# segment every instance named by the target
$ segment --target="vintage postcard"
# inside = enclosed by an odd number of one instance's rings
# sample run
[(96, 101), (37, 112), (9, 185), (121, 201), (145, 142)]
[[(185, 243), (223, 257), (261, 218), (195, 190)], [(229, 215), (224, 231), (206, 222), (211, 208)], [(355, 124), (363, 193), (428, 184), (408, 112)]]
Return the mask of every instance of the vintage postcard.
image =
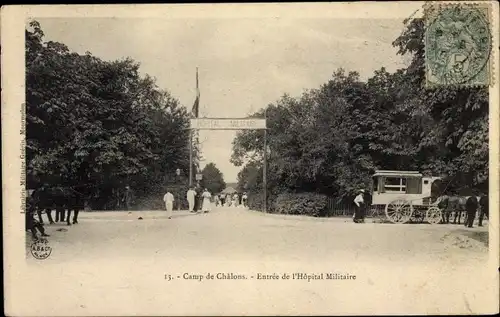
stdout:
[(483, 314), (499, 313), (499, 7), (496, 1), (420, 2), (385, 2), (137, 5), (4, 6), (1, 13), (2, 121), (2, 168), (5, 287), (5, 314), (11, 316), (163, 316)]

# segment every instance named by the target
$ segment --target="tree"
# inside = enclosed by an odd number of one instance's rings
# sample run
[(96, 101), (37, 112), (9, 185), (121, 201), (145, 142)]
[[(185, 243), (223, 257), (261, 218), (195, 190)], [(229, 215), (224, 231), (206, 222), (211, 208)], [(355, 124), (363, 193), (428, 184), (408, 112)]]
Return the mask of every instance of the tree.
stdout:
[(253, 189), (253, 190), (257, 189), (260, 184), (262, 184), (262, 177), (263, 173), (262, 169), (262, 165), (256, 162), (251, 162), (246, 164), (238, 174), (237, 179), (237, 189), (240, 191), (245, 191)]
[[(276, 102), (252, 115), (261, 118), (266, 111), (269, 129), (268, 136), (268, 192), (273, 194), (285, 192), (319, 192), (342, 199), (350, 199), (357, 189), (370, 186), (371, 175), (375, 169), (416, 170), (450, 179), (453, 188), (457, 189), (471, 187), (486, 188), (488, 181), (488, 94), (487, 88), (460, 88), (448, 87), (429, 89), (425, 87), (424, 45), (424, 25), (421, 19), (405, 21), (404, 31), (392, 44), (399, 49), (399, 53), (412, 56), (410, 65), (393, 73), (388, 73), (384, 67), (378, 70), (365, 82), (360, 80), (357, 72), (346, 73), (343, 69), (336, 70), (328, 82), (295, 98), (285, 95)], [(239, 175), (239, 186), (259, 193), (262, 189), (262, 182), (257, 171), (263, 164), (262, 131), (245, 131), (237, 134), (233, 144), (232, 162), (238, 166), (244, 166)]]
[(424, 86), (425, 75), (424, 54), (424, 23), (422, 18), (406, 21), (407, 26), (403, 34), (394, 41), (393, 45), (398, 48), (400, 54), (411, 54), (413, 58), (404, 75), (405, 81), (414, 88), (412, 91), (411, 102), (420, 111), (424, 113), (427, 125), (418, 145), (422, 154), (428, 156), (427, 160), (420, 163), (421, 168), (438, 175), (445, 175), (453, 181), (455, 189), (475, 187), (487, 191), (488, 181), (488, 136), (489, 100), (488, 88), (482, 87), (461, 88), (447, 87), (428, 89)]
[(223, 178), (223, 175), (214, 163), (209, 163), (203, 168), (202, 173), (203, 178), (200, 182), (200, 184), (203, 188), (207, 188), (211, 193), (218, 193), (225, 189), (226, 185)]
[(189, 137), (187, 128), (189, 124), (189, 114), (169, 92), (159, 89), (151, 77), (139, 75), (139, 64), (128, 58), (116, 61), (104, 61), (88, 53), (84, 55), (70, 52), (64, 44), (43, 40), (44, 35), (38, 22), (32, 21), (26, 32), (26, 92), (27, 144), (26, 149), (28, 186), (38, 186), (44, 184), (51, 186), (62, 186), (71, 190), (78, 186), (93, 203), (96, 208), (116, 208), (120, 191), (126, 185), (132, 186), (139, 197), (160, 191), (166, 172), (178, 168), (189, 170)]

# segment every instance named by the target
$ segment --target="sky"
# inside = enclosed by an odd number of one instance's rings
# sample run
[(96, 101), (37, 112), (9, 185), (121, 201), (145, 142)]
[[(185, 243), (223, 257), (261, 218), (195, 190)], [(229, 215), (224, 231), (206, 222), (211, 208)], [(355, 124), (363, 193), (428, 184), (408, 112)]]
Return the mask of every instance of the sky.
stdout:
[[(140, 63), (140, 72), (155, 77), (160, 88), (168, 90), (184, 106), (191, 110), (196, 95), (195, 84), (196, 67), (199, 67), (200, 101), (200, 117), (241, 118), (277, 100), (285, 93), (298, 98), (305, 89), (317, 88), (328, 80), (337, 68), (342, 67), (348, 71), (355, 70), (365, 79), (372, 75), (375, 70), (385, 67), (390, 71), (403, 67), (406, 59), (396, 54), (396, 50), (391, 44), (403, 31), (403, 18), (412, 15), (410, 10), (399, 18), (379, 19), (275, 18), (201, 18), (192, 19), (188, 17), (172, 18), (38, 18), (46, 39), (66, 44), (70, 50), (83, 54), (87, 51), (105, 60), (113, 60), (129, 57)], [(226, 182), (236, 182), (240, 167), (233, 166), (230, 162), (232, 143), (237, 131), (200, 131), (200, 137), (203, 157), (202, 166), (212, 161), (220, 169)]]

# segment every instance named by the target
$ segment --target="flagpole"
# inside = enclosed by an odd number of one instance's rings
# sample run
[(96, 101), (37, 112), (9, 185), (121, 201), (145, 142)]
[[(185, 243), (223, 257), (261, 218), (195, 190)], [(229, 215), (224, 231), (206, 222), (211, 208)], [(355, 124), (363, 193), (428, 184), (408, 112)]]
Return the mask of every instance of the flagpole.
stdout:
[[(199, 81), (198, 68), (199, 67), (196, 67), (196, 90), (197, 94), (198, 104), (196, 111), (196, 117), (197, 119), (199, 115), (200, 101)], [(196, 148), (198, 152), (199, 146), (199, 131), (197, 130), (195, 131), (196, 135)], [(196, 165), (196, 174), (198, 174), (198, 168)], [(199, 183), (198, 179), (197, 181), (197, 185)], [(198, 154), (199, 156), (199, 153)]]
[[(196, 140), (196, 144), (195, 145), (197, 149), (198, 147), (198, 137), (194, 135), (198, 131), (195, 131), (195, 129), (191, 127), (190, 130), (189, 140), (190, 144), (190, 156), (189, 177), (189, 186), (192, 187), (193, 185), (193, 138), (197, 139)], [(199, 108), (199, 88), (198, 71), (198, 67), (196, 67), (196, 97), (195, 104), (193, 107), (193, 114), (192, 112), (193, 117), (197, 119), (198, 118)]]
[[(267, 212), (267, 125), (266, 123), (266, 128), (264, 131), (264, 148), (263, 169), (263, 179), (264, 195), (264, 199), (263, 206), (264, 212)], [(267, 107), (264, 111), (264, 116), (267, 122)]]
[(193, 165), (193, 130), (192, 127), (189, 131), (189, 185), (190, 189), (192, 187), (193, 171), (192, 169)]

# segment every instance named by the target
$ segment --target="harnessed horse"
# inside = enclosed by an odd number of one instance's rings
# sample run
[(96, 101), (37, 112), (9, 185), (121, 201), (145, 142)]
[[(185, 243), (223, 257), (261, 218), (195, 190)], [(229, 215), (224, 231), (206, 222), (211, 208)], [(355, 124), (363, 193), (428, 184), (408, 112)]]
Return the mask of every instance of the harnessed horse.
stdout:
[[(462, 216), (463, 216), (464, 220), (464, 224), (472, 226), (471, 221), (473, 222), (476, 213), (479, 206), (480, 197), (472, 196), (452, 196), (444, 195), (440, 196), (436, 202), (437, 206), (442, 210), (442, 223), (450, 223), (450, 217), (453, 213), (453, 224), (459, 223), (460, 225)], [(468, 219), (473, 216), (472, 220)]]
[[(35, 208), (39, 218), (39, 222), (43, 225), (42, 212), (44, 210), (51, 224), (54, 223), (52, 216), (52, 211), (54, 208), (56, 212), (55, 217), (55, 222), (61, 221), (61, 222), (65, 222), (69, 225), (78, 223), (78, 217), (79, 211), (84, 209), (84, 199), (85, 195), (81, 191), (85, 189), (84, 186), (75, 186), (79, 191), (76, 190), (70, 187), (54, 187), (50, 188), (45, 186), (35, 191), (33, 195)], [(73, 219), (70, 218), (73, 211)]]

